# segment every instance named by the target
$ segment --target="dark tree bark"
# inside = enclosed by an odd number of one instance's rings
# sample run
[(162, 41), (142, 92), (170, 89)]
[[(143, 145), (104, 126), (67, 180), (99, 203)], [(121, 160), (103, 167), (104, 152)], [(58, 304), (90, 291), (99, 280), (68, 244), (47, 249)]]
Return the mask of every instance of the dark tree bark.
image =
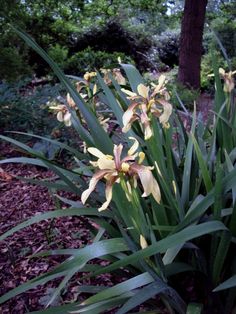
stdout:
[(182, 20), (180, 42), (179, 58), (179, 62), (178, 81), (189, 88), (198, 89), (200, 88), (200, 67), (202, 51), (202, 42), (203, 32), (207, 2), (207, 0), (185, 0), (184, 12)]

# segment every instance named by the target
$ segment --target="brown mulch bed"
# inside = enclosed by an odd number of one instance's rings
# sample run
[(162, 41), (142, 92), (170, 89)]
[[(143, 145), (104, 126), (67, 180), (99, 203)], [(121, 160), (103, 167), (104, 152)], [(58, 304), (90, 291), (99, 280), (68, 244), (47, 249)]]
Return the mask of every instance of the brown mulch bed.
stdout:
[[(31, 255), (42, 251), (53, 249), (80, 248), (91, 241), (91, 236), (87, 228), (88, 221), (77, 217), (65, 217), (41, 222), (28, 227), (16, 233), (0, 243), (0, 295), (1, 295), (37, 276), (50, 270), (66, 259), (60, 256), (41, 257), (39, 258), (31, 258)], [(49, 193), (47, 188), (30, 184), (16, 179), (15, 176), (32, 177), (39, 179), (48, 178), (52, 176), (52, 172), (36, 166), (17, 164), (5, 164), (0, 166), (0, 235), (25, 220), (41, 213), (51, 211), (55, 209), (54, 198)], [(53, 280), (43, 286), (39, 286), (12, 299), (0, 305), (0, 314), (21, 314), (36, 310), (43, 309), (48, 299), (48, 294), (52, 293), (61, 280)], [(80, 281), (80, 275), (73, 277), (72, 281), (64, 295), (57, 302), (60, 304), (77, 299), (78, 292), (78, 288), (81, 284), (92, 285), (103, 285), (110, 286), (114, 282), (119, 282), (119, 278), (115, 278), (108, 274), (104, 276), (100, 276), (92, 281), (88, 279), (82, 283)], [(1, 158), (14, 157), (19, 154), (9, 145), (1, 142), (0, 146)], [(69, 195), (70, 199), (77, 200), (75, 195)]]

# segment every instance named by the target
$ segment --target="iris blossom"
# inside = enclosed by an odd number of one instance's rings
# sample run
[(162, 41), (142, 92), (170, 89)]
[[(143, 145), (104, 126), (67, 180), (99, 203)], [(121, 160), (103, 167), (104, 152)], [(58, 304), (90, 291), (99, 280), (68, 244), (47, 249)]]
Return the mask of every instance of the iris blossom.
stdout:
[(236, 71), (231, 71), (227, 73), (223, 68), (219, 68), (219, 74), (223, 77), (224, 81), (224, 90), (226, 93), (230, 93), (234, 88), (235, 84), (234, 85), (234, 80), (233, 75), (235, 75), (236, 73)]
[[(66, 105), (60, 104), (57, 105), (53, 106), (55, 105), (48, 107), (53, 110), (57, 113), (57, 120), (60, 122), (65, 122), (63, 123), (67, 126), (71, 126), (72, 124), (71, 118), (71, 114), (69, 111), (69, 110)], [(68, 92), (67, 97), (67, 102), (70, 108), (77, 110), (76, 109), (76, 105), (75, 103), (69, 94)]]
[[(126, 179), (127, 187), (131, 187), (130, 182), (134, 182), (134, 187), (137, 187), (137, 179), (139, 179), (141, 183), (144, 193), (143, 191), (142, 197), (146, 197), (152, 194), (155, 200), (159, 203), (161, 198), (159, 186), (151, 171), (153, 167), (146, 166), (141, 164), (145, 157), (144, 152), (136, 153), (139, 145), (137, 140), (131, 137), (130, 139), (134, 141), (134, 145), (130, 148), (126, 157), (121, 157), (123, 148), (123, 144), (114, 145), (113, 156), (104, 154), (96, 148), (92, 147), (88, 148), (88, 152), (98, 158), (97, 161), (89, 162), (95, 167), (99, 169), (93, 176), (90, 181), (88, 189), (82, 193), (81, 198), (82, 203), (85, 204), (86, 200), (95, 189), (98, 182), (102, 179), (106, 179), (106, 185), (105, 192), (106, 200), (98, 210), (101, 211), (107, 209), (112, 199), (112, 188), (115, 183), (120, 183), (121, 178)], [(130, 196), (126, 194), (127, 197), (130, 201)], [(135, 160), (138, 156), (138, 161)], [(131, 188), (129, 192), (131, 195)]]
[(128, 99), (132, 100), (131, 104), (124, 114), (123, 117), (123, 124), (124, 126), (122, 130), (125, 134), (130, 129), (133, 122), (139, 120), (143, 128), (145, 140), (149, 139), (153, 134), (153, 132), (150, 123), (150, 115), (153, 115), (159, 118), (160, 123), (165, 127), (169, 126), (168, 122), (169, 118), (172, 113), (172, 105), (168, 102), (169, 98), (170, 98), (165, 86), (165, 76), (161, 75), (157, 85), (153, 84), (151, 89), (143, 84), (139, 84), (137, 88), (137, 94), (126, 89), (122, 89), (123, 92), (128, 95)]

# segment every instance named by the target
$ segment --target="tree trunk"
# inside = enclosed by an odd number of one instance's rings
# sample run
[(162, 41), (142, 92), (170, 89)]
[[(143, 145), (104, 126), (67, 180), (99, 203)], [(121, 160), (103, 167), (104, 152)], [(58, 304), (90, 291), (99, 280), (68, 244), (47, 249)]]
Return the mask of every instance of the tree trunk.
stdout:
[(207, 0), (185, 0), (184, 12), (182, 20), (180, 42), (179, 58), (179, 62), (178, 81), (189, 88), (198, 89), (200, 88), (200, 67), (202, 51), (202, 42), (203, 32), (207, 2)]

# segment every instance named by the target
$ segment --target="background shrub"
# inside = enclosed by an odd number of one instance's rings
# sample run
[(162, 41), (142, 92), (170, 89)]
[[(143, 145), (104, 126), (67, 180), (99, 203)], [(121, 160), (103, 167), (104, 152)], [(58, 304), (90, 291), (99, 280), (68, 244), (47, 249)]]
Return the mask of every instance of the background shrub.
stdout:
[(171, 67), (178, 64), (178, 60), (179, 52), (178, 54), (179, 46), (180, 30), (169, 30), (164, 32), (159, 36), (158, 35), (154, 36), (154, 45), (156, 52), (156, 57), (163, 63)]
[(66, 73), (77, 75), (81, 75), (87, 71), (94, 71), (94, 69), (107, 68), (113, 68), (117, 66), (118, 60), (117, 60), (119, 56), (123, 62), (129, 62), (134, 63), (134, 61), (123, 53), (117, 52), (110, 53), (103, 51), (93, 50), (90, 46), (82, 51), (76, 53), (70, 57), (67, 61), (65, 65), (65, 69)]

